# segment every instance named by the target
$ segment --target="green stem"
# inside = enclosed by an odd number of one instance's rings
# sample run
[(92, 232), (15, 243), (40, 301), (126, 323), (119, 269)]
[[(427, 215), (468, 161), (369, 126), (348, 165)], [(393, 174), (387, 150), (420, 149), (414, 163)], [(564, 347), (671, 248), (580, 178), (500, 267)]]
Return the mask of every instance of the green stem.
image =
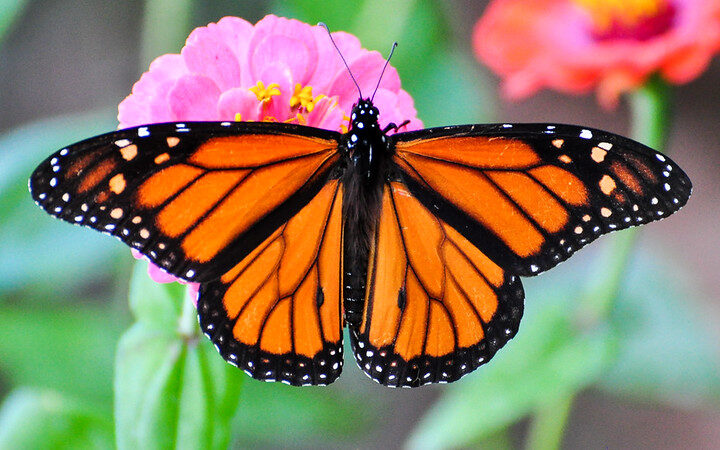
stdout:
[[(611, 312), (620, 289), (630, 259), (630, 255), (639, 234), (637, 228), (632, 228), (610, 238), (602, 249), (602, 253), (595, 261), (595, 270), (590, 273), (598, 275), (591, 279), (586, 286), (582, 302), (581, 320), (584, 324), (591, 325), (603, 322)], [(631, 133), (632, 138), (662, 152), (666, 144), (670, 119), (670, 87), (658, 77), (652, 77), (644, 86), (633, 93), (629, 98), (632, 118)]]
[(197, 310), (195, 305), (189, 295), (189, 289), (185, 288), (186, 293), (183, 297), (181, 314), (178, 323), (178, 333), (187, 339), (197, 339), (200, 334), (197, 317)]
[(536, 414), (530, 428), (526, 444), (526, 448), (530, 450), (551, 450), (560, 448), (565, 429), (573, 403), (573, 395), (569, 395), (558, 399), (539, 409)]
[(645, 85), (629, 97), (630, 103), (632, 125), (631, 130), (631, 137), (636, 140), (656, 150), (663, 152), (667, 141), (668, 132), (670, 128), (672, 103), (671, 98), (671, 89), (658, 75), (649, 79)]
[[(606, 322), (617, 300), (630, 259), (630, 255), (638, 236), (637, 227), (620, 233), (608, 240), (602, 248), (602, 253), (594, 262), (593, 278), (588, 281), (580, 298), (578, 316), (580, 330), (595, 327)], [(632, 138), (662, 152), (667, 140), (670, 118), (670, 88), (658, 77), (652, 77), (645, 85), (630, 96), (630, 102), (632, 121)], [(555, 449), (560, 448), (566, 424), (575, 394), (572, 393), (539, 409), (534, 416), (529, 435), (527, 449)]]

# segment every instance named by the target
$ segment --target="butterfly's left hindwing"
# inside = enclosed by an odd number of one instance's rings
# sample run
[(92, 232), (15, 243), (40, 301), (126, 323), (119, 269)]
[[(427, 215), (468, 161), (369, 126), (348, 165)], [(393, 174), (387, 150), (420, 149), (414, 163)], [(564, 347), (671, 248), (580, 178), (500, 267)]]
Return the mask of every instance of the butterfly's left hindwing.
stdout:
[(164, 270), (185, 279), (200, 282), (219, 277), (298, 211), (321, 189), (338, 159), (337, 133), (305, 127), (273, 123), (189, 123), (151, 125), (109, 133), (75, 144), (52, 155), (34, 171), (29, 181), (34, 200), (49, 213), (65, 221), (90, 227), (115, 236), (139, 251)]
[(254, 378), (266, 381), (280, 381), (293, 385), (324, 385), (332, 382), (339, 376), (343, 365), (341, 296), (342, 290), (342, 245), (341, 241), (342, 213), (342, 190), (338, 179), (330, 182), (302, 209), (241, 261), (218, 279), (201, 285), (198, 306), (201, 328), (216, 345), (224, 358)]
[(516, 333), (522, 315), (524, 294), (520, 280), (497, 265), (453, 228), (430, 212), (398, 181), (385, 186), (380, 217), (370, 255), (364, 313), (360, 327), (351, 327), (350, 334), (356, 359), (362, 370), (379, 383), (389, 386), (413, 387), (431, 383), (454, 381), (485, 363)]
[(602, 131), (566, 125), (523, 124), (473, 125), (430, 129), (393, 135), (396, 153), (393, 159), (410, 190), (424, 205), (450, 224), (503, 268), (519, 275), (533, 275), (553, 267), (602, 234), (664, 218), (681, 208), (689, 198), (692, 184), (683, 171), (667, 157), (637, 142)]

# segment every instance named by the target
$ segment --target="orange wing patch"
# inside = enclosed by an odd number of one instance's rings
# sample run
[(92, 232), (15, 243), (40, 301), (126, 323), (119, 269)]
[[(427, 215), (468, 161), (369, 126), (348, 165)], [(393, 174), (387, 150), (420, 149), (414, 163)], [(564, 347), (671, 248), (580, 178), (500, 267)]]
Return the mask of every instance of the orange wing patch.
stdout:
[(444, 161), (474, 167), (499, 168), (503, 169), (510, 168), (522, 168), (540, 163), (540, 159), (536, 152), (527, 144), (521, 140), (492, 137), (449, 137), (432, 138), (398, 142), (396, 146), (397, 151), (404, 154), (409, 153), (422, 155)]
[(173, 275), (200, 282), (217, 278), (238, 262), (235, 258), (241, 258), (317, 194), (339, 158), (338, 133), (314, 129), (306, 130), (280, 124), (221, 122), (147, 125), (92, 138), (56, 152), (32, 174), (30, 184), (35, 200), (44, 208), (61, 219), (112, 234), (139, 251), (154, 263)]
[[(454, 153), (448, 152), (452, 156), (441, 159), (435, 153), (431, 156), (401, 151), (405, 146), (399, 146), (397, 160), (409, 176), (432, 189), (501, 239), (509, 249), (521, 258), (538, 254), (546, 240), (547, 233), (555, 233), (565, 228), (571, 220), (566, 204), (581, 205), (588, 201), (588, 195), (581, 180), (567, 170), (555, 166), (540, 164), (539, 158), (529, 147), (520, 145), (511, 140), (505, 145), (501, 145), (502, 139), (494, 139), (495, 147), (486, 147), (486, 140), (478, 138), (480, 142), (478, 151), (473, 147), (464, 152), (458, 147)], [(478, 158), (457, 156), (466, 153), (477, 153), (485, 155), (486, 162)], [(500, 158), (508, 157), (507, 165), (503, 168)], [(413, 151), (424, 146), (419, 144), (408, 147)], [(497, 161), (488, 155), (494, 148)], [(457, 138), (464, 142), (475, 138)], [(517, 149), (518, 155), (513, 156), (512, 149)]]
[(324, 139), (284, 134), (248, 134), (244, 135), (220, 137), (210, 139), (197, 149), (189, 159), (189, 163), (196, 164), (211, 169), (230, 169), (234, 168), (270, 164), (301, 156), (322, 153), (330, 147), (334, 147), (336, 143)]
[[(213, 197), (215, 204), (211, 212), (202, 220), (194, 223), (192, 229), (182, 241), (182, 247), (188, 257), (201, 262), (208, 261), (229, 244), (234, 239), (296, 192), (319, 171), (320, 167), (327, 163), (329, 156), (325, 153), (287, 161), (282, 164), (276, 164), (256, 169), (236, 183), (232, 190), (226, 195)], [(162, 222), (158, 222), (159, 227), (163, 231)], [(202, 201), (198, 196), (195, 201)]]
[(408, 187), (426, 207), (435, 208), (434, 213), (449, 222), (502, 267), (520, 275), (533, 275), (552, 267), (604, 233), (658, 219), (677, 209), (688, 199), (690, 183), (679, 168), (662, 155), (635, 142), (598, 131), (558, 125), (509, 125), (467, 126), (428, 130), (428, 135), (449, 134), (445, 136), (423, 138), (418, 132), (397, 135), (393, 160), (402, 172)]
[(341, 261), (342, 193), (338, 180), (327, 184), (312, 201), (217, 281), (203, 285), (198, 304), (202, 319), (201, 326), (219, 347), (225, 359), (245, 370), (254, 378), (283, 381), (296, 385), (330, 383), (340, 374), (342, 363)]
[(522, 312), (523, 294), (519, 279), (506, 273), (455, 230), (432, 214), (401, 184), (395, 182), (385, 188), (368, 277), (364, 317), (357, 331), (351, 329), (357, 361), (366, 373), (380, 383), (395, 386), (415, 386), (428, 383), (453, 381), (484, 363), (515, 334)]

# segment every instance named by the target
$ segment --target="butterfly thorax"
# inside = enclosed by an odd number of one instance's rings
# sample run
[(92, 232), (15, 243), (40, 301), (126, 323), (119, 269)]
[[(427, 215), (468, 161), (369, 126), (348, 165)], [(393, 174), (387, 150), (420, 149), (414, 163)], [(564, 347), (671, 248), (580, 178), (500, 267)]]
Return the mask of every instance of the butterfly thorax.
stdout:
[(351, 114), (351, 125), (349, 131), (341, 138), (341, 147), (345, 161), (345, 171), (343, 177), (344, 193), (343, 200), (345, 224), (344, 229), (345, 318), (351, 324), (359, 321), (363, 310), (365, 294), (365, 284), (370, 244), (375, 231), (374, 227), (379, 215), (382, 188), (386, 175), (387, 160), (391, 157), (386, 135), (378, 124), (378, 110), (369, 99), (361, 99), (354, 107)]

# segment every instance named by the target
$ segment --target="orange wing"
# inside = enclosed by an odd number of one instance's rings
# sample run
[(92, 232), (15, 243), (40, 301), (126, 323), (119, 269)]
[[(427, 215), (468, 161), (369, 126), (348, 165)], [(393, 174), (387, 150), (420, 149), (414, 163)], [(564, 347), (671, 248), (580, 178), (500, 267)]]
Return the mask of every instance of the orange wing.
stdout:
[(430, 212), (400, 183), (394, 182), (384, 188), (381, 212), (370, 256), (364, 314), (358, 330), (351, 327), (351, 338), (357, 362), (370, 377), (382, 384), (390, 386), (417, 386), (429, 383), (454, 381), (486, 362), (516, 333), (523, 311), (523, 290), (519, 278), (508, 273), (490, 259), (453, 228)]
[(217, 278), (228, 270), (298, 211), (319, 192), (338, 158), (337, 145), (338, 133), (277, 123), (224, 123), (189, 123), (152, 125), (119, 131), (87, 140), (57, 152), (38, 167), (31, 177), (30, 188), (35, 201), (50, 213), (71, 223), (88, 226), (113, 235), (135, 248), (168, 272), (185, 279), (201, 282)]
[(686, 203), (691, 191), (690, 181), (678, 166), (662, 154), (631, 140), (602, 131), (566, 125), (522, 124), (447, 127), (394, 135), (396, 154), (393, 158), (410, 190), (423, 204), (461, 233), (504, 269), (520, 275), (533, 275), (552, 267), (604, 233), (660, 219), (676, 211)]
[(201, 329), (210, 337), (226, 360), (242, 369), (254, 378), (266, 381), (280, 381), (294, 385), (322, 385), (330, 383), (338, 377), (342, 368), (342, 313), (341, 309), (342, 275), (342, 194), (339, 181), (335, 180), (326, 185), (314, 199), (241, 261), (217, 280), (202, 284), (198, 302)]

